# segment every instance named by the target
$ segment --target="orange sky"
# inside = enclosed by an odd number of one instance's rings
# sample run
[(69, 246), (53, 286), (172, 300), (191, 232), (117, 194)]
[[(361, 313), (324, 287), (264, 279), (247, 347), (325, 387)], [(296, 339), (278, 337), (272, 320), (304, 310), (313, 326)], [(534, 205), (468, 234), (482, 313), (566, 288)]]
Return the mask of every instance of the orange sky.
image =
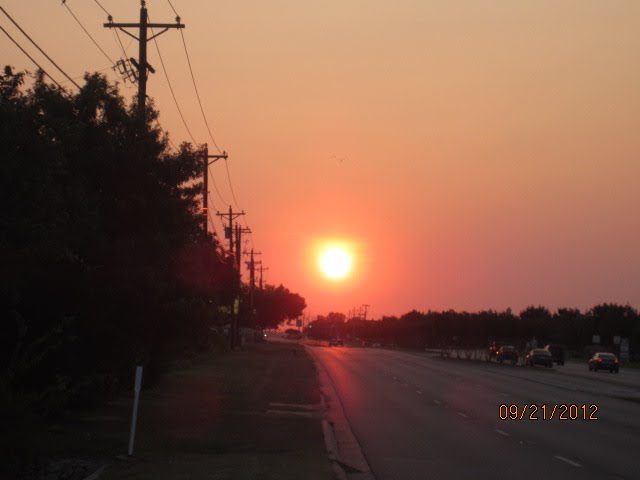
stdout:
[[(304, 296), (313, 315), (370, 304), (369, 317), (404, 313), (412, 309), (521, 309), (532, 304), (588, 308), (604, 300), (640, 306), (640, 184), (640, 61), (640, 2), (587, 0), (351, 0), (312, 2), (285, 0), (239, 2), (171, 0), (187, 27), (184, 32), (203, 103), (218, 144), (228, 151), (235, 196), (253, 232), (253, 244), (262, 254), (268, 283), (282, 284)], [(2, 5), (71, 77), (110, 66), (59, 1), (33, 2), (6, 0)], [(196, 100), (179, 32), (170, 30), (158, 39), (172, 85), (196, 142), (210, 142)], [(309, 252), (324, 238), (351, 242), (357, 250), (354, 277), (339, 284), (321, 279)], [(150, 78), (148, 91), (161, 111), (161, 122), (176, 143), (190, 139), (173, 103), (154, 44), (149, 44), (150, 62), (158, 72)], [(93, 0), (66, 0), (69, 6), (109, 55), (117, 58), (120, 51), (112, 32), (102, 28), (106, 15)], [(226, 210), (233, 201), (223, 163), (212, 166), (212, 175), (223, 199), (210, 187), (215, 209)], [(133, 0), (99, 0), (118, 22), (137, 22), (139, 3)], [(1, 34), (2, 63), (33, 70), (32, 64)], [(172, 22), (175, 16), (166, 0), (147, 1), (152, 22)], [(61, 77), (0, 14), (0, 22), (60, 81)], [(137, 56), (137, 47), (122, 35), (130, 56)], [(128, 85), (122, 93), (131, 98), (136, 89)]]

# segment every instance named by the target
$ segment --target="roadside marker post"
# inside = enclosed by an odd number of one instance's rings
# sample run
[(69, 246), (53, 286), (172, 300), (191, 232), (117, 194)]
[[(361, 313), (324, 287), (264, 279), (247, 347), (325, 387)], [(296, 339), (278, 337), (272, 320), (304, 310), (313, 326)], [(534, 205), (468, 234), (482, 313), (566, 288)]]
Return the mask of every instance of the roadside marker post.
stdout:
[(139, 400), (139, 396), (141, 387), (143, 371), (143, 366), (136, 366), (136, 372), (134, 390), (134, 402), (130, 435), (128, 450), (128, 455), (132, 457), (133, 451), (136, 428), (137, 419), (137, 415)]

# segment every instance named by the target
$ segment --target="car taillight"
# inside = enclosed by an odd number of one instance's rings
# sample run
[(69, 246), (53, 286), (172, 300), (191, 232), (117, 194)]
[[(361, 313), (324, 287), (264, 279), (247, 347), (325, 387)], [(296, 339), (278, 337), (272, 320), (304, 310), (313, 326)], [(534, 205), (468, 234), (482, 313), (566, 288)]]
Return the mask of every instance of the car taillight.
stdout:
[(596, 361), (601, 362), (603, 361), (601, 360), (603, 359), (599, 358), (597, 359), (596, 360)]
[(616, 359), (615, 358), (614, 363), (618, 363), (618, 360)]

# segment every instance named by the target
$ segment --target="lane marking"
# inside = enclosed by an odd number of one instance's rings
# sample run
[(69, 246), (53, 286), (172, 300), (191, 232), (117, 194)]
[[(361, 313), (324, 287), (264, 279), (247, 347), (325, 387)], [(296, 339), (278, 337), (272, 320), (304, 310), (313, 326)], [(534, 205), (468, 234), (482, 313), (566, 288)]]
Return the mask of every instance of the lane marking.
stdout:
[(509, 438), (510, 434), (502, 430), (498, 429), (494, 430), (499, 434), (504, 436)]
[(469, 418), (467, 414), (466, 416), (466, 414), (462, 412), (458, 412), (458, 415), (464, 418)]
[(578, 463), (564, 457), (556, 455), (555, 458), (562, 461), (567, 463), (575, 467), (582, 467), (582, 465)]
[(442, 403), (442, 401), (435, 399), (433, 400), (435, 404), (441, 405)]
[(422, 391), (418, 390), (416, 390), (416, 393), (420, 394), (424, 393)]
[(409, 384), (405, 383), (400, 384), (404, 387), (408, 387), (408, 385)]
[(503, 392), (499, 392), (500, 395), (504, 397), (506, 397), (510, 395), (508, 394)]

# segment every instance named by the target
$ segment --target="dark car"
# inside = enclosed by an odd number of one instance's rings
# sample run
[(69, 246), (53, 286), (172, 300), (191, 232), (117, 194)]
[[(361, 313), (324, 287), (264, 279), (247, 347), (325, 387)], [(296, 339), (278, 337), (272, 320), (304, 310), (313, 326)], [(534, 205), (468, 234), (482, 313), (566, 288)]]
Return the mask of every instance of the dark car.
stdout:
[(342, 339), (333, 339), (329, 340), (329, 346), (344, 346), (344, 343)]
[(544, 349), (550, 352), (553, 358), (553, 362), (559, 365), (564, 365), (565, 361), (565, 348), (563, 345), (553, 344), (549, 344), (544, 347)]
[(597, 371), (601, 369), (608, 370), (611, 372), (619, 373), (619, 363), (618, 359), (614, 354), (606, 352), (596, 352), (588, 362), (589, 371)]
[(553, 358), (551, 352), (545, 349), (533, 349), (525, 356), (525, 363), (530, 366), (539, 365), (543, 365), (550, 369), (553, 365)]
[(489, 361), (497, 357), (497, 353), (503, 344), (502, 342), (500, 342), (494, 341), (490, 343), (488, 350), (489, 357), (488, 358)]
[(519, 354), (514, 346), (506, 345), (500, 347), (496, 354), (496, 358), (499, 363), (502, 364), (507, 361), (509, 361), (513, 364), (516, 364), (519, 358)]

